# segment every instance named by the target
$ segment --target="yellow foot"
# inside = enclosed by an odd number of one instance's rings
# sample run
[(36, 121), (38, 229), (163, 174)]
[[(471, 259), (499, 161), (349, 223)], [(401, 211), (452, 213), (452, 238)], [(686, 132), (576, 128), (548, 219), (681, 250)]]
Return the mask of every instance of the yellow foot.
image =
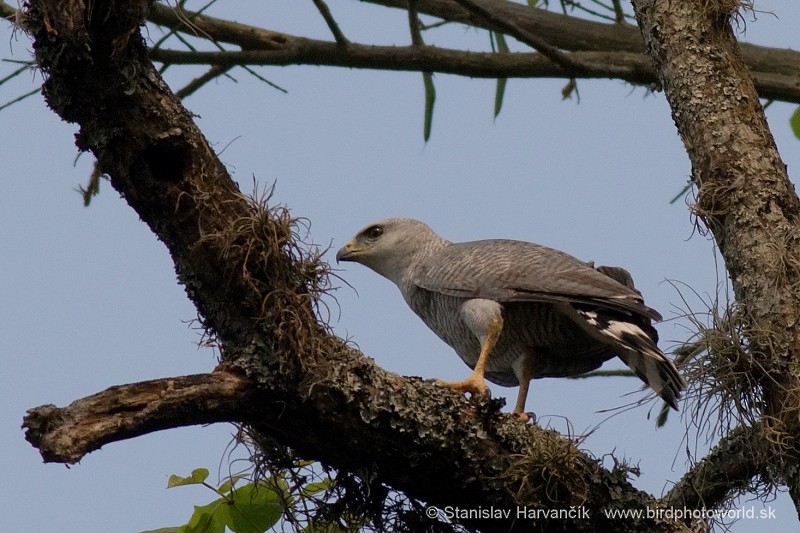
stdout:
[(534, 423), (536, 422), (536, 416), (534, 413), (520, 412), (514, 412), (514, 413), (518, 419), (522, 424), (526, 424), (530, 421)]
[(440, 380), (437, 380), (437, 384), (449, 387), (464, 393), (469, 393), (473, 395), (489, 395), (489, 388), (483, 379), (474, 375), (472, 375), (465, 380), (456, 382)]

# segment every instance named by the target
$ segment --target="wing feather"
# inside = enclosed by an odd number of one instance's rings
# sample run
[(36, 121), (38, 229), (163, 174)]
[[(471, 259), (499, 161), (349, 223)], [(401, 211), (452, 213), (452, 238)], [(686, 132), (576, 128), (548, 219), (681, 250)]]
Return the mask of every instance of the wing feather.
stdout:
[(645, 305), (638, 291), (618, 281), (619, 276), (611, 276), (597, 270), (593, 266), (561, 251), (537, 244), (512, 240), (495, 239), (451, 244), (417, 265), (411, 279), (415, 285), (428, 290), (453, 296), (472, 298), (484, 298), (501, 302), (517, 302), (530, 301), (560, 303), (561, 302), (603, 308), (660, 320), (661, 316), (654, 310)]

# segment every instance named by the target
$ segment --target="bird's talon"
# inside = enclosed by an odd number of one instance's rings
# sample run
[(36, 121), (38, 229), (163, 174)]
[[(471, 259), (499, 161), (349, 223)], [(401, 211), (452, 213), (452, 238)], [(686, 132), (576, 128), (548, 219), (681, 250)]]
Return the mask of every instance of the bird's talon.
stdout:
[(468, 393), (474, 396), (489, 396), (489, 388), (483, 380), (469, 379), (456, 382), (441, 380), (435, 381), (439, 385), (446, 386), (462, 393)]
[(536, 418), (536, 414), (532, 412), (517, 412), (519, 413), (514, 413), (522, 424), (526, 424), (530, 422), (535, 424), (537, 420)]

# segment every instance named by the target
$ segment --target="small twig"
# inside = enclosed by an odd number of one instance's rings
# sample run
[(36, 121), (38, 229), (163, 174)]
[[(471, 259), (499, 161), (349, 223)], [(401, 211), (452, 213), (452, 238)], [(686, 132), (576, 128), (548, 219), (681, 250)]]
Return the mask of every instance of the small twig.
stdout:
[(33, 65), (27, 62), (21, 67), (20, 67), (5, 77), (0, 79), (0, 85), (12, 79), (17, 76), (23, 72), (31, 69)]
[(551, 45), (536, 35), (524, 29), (514, 22), (498, 15), (488, 8), (473, 0), (455, 0), (455, 2), (483, 18), (489, 23), (502, 29), (502, 32), (510, 35), (527, 44), (546, 57), (566, 70), (571, 72), (578, 71), (591, 71), (594, 67), (590, 65), (586, 65), (578, 61), (563, 52), (556, 47)]
[[(615, 18), (606, 14), (586, 7), (582, 3), (571, 0), (565, 0), (563, 4), (566, 8), (567, 5), (575, 9), (596, 17), (607, 20), (611, 21), (615, 21)], [(610, 11), (614, 9), (610, 6), (606, 6), (599, 2), (595, 1), (593, 2), (604, 7)], [(564, 14), (566, 15), (567, 11), (565, 10)]]
[(41, 89), (37, 87), (37, 88), (31, 91), (9, 101), (4, 104), (0, 105), (0, 112), (4, 109), (29, 97), (41, 92)]
[(189, 82), (189, 83), (174, 93), (179, 98), (184, 99), (195, 92), (208, 82), (215, 79), (224, 74), (234, 66), (232, 65), (213, 65), (208, 71)]
[(410, 31), (412, 44), (416, 46), (424, 46), (424, 41), (422, 37), (420, 28), (421, 26), (415, 4), (415, 0), (408, 0), (408, 11)]
[(345, 46), (349, 44), (349, 40), (345, 37), (336, 21), (333, 17), (331, 12), (324, 0), (312, 0), (328, 26), (334, 37), (337, 44), (341, 46)]
[(244, 70), (260, 81), (281, 92), (287, 95), (288, 90), (274, 83), (260, 75), (252, 69), (245, 65), (240, 65)]
[(443, 20), (429, 24), (425, 24), (421, 23), (420, 28), (423, 31), (430, 30), (428, 29), (433, 29), (452, 23), (452, 21), (444, 20)]

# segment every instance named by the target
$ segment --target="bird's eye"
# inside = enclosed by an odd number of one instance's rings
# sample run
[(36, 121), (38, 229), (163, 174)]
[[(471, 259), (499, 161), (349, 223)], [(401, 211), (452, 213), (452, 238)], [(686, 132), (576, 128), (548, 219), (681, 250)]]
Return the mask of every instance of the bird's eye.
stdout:
[(370, 239), (376, 239), (382, 235), (384, 231), (382, 227), (380, 226), (372, 226), (366, 230), (366, 236)]

